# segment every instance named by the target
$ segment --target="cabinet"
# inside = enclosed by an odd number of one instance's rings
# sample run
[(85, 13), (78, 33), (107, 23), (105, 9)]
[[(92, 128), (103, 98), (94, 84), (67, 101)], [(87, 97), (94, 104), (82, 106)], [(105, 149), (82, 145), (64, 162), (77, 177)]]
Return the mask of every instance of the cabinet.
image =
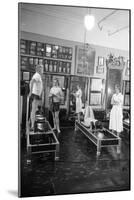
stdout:
[(34, 72), (35, 70), (35, 66), (38, 64), (40, 64), (44, 66), (44, 73), (64, 74), (71, 74), (72, 61), (73, 51), (72, 47), (67, 47), (59, 45), (43, 43), (40, 42), (27, 40), (21, 39), (20, 42), (20, 62), (21, 70)]

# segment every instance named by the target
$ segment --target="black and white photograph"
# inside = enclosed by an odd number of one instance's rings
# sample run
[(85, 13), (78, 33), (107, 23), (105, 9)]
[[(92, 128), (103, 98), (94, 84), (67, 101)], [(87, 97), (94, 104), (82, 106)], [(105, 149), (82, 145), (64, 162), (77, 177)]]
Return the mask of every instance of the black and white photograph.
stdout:
[(130, 9), (112, 7), (113, 8), (103, 7), (80, 6), (45, 4), (34, 3), (18, 3), (18, 72), (19, 94), (19, 173), (18, 181), (19, 197), (30, 197), (93, 193), (130, 191), (131, 187), (130, 166), (131, 156), (130, 145), (131, 139), (130, 122), (131, 96), (130, 91), (131, 83), (130, 79), (131, 65), (130, 49), (131, 11)]

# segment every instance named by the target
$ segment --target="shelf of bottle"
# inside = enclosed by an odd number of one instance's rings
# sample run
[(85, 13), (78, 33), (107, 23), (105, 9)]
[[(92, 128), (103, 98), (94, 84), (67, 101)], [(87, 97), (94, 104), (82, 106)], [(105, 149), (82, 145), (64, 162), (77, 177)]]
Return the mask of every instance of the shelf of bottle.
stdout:
[[(43, 72), (43, 74), (52, 75), (59, 75), (64, 76), (62, 75), (66, 76), (71, 75), (70, 73), (66, 73), (52, 72)], [(21, 69), (22, 72), (28, 72), (35, 73), (35, 70), (29, 69)]]
[(34, 55), (26, 54), (20, 54), (21, 56), (30, 57), (42, 59), (45, 59), (57, 61), (70, 62), (71, 64), (72, 60), (64, 59), (56, 58), (46, 57)]

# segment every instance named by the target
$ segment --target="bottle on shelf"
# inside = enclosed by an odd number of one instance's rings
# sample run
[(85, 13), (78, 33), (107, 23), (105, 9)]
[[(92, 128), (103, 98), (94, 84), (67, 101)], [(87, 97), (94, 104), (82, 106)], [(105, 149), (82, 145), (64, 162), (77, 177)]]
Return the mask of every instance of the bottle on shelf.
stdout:
[(66, 62), (63, 62), (63, 73), (66, 73)]
[(72, 60), (72, 48), (69, 48), (69, 52), (68, 57), (69, 60)]
[(47, 72), (48, 72), (48, 60), (45, 60), (44, 63), (44, 71)]
[(49, 72), (53, 72), (53, 69), (52, 60), (50, 60), (49, 67)]
[(53, 72), (57, 72), (57, 62), (55, 60), (53, 63)]
[(30, 69), (34, 69), (34, 58), (30, 57), (29, 60), (29, 67)]
[(68, 59), (68, 56), (69, 50), (66, 46), (65, 51), (65, 59)]
[(71, 67), (70, 64), (71, 63), (67, 63), (67, 73), (70, 74)]
[(43, 59), (39, 59), (39, 65), (43, 65)]
[(62, 71), (62, 62), (59, 62), (59, 67), (58, 72), (61, 73)]
[(34, 58), (34, 64), (35, 66), (38, 65), (39, 61), (38, 58)]
[(62, 47), (60, 45), (58, 52), (58, 58), (61, 59), (62, 57)]
[(62, 59), (65, 59), (65, 55), (66, 51), (64, 46), (63, 48), (62, 55)]

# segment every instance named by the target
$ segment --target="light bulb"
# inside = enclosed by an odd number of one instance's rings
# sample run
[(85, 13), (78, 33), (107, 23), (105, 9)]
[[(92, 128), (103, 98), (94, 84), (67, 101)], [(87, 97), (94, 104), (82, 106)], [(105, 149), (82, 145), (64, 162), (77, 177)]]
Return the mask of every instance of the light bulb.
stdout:
[(87, 30), (91, 30), (94, 26), (95, 22), (95, 19), (93, 15), (89, 15), (89, 14), (85, 16), (84, 19), (84, 23)]

